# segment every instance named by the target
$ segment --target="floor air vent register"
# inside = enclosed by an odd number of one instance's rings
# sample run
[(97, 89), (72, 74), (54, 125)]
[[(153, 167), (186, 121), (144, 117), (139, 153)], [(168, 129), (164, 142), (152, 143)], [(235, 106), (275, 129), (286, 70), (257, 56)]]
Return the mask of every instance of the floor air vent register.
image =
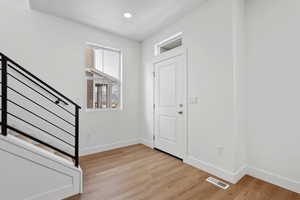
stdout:
[(226, 183), (212, 177), (208, 177), (206, 180), (206, 181), (211, 183), (217, 186), (218, 187), (219, 187), (225, 190), (229, 188), (229, 184)]

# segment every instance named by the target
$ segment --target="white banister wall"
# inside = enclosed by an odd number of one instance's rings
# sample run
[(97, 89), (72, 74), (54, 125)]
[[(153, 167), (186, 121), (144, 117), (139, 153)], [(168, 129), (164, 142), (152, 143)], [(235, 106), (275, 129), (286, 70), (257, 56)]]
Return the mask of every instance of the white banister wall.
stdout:
[(82, 171), (80, 168), (76, 168), (73, 163), (65, 160), (33, 145), (18, 139), (13, 136), (9, 135), (6, 137), (0, 135), (0, 154), (2, 161), (0, 167), (0, 176), (1, 198), (13, 200), (26, 199), (37, 200), (41, 199), (45, 200), (62, 199), (69, 197), (82, 192)]

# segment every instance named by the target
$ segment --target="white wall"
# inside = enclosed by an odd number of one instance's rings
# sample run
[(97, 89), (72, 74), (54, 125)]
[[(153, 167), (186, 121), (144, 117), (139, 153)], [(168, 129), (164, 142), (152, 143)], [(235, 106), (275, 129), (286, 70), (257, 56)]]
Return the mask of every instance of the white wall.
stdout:
[(0, 135), (0, 154), (2, 161), (0, 167), (0, 175), (1, 177), (0, 182), (2, 199), (19, 200), (24, 199), (37, 200), (41, 199), (45, 200), (62, 199), (72, 196), (81, 192), (82, 174), (82, 170), (75, 167), (72, 163), (54, 155), (46, 151), (9, 135), (6, 137)]
[(299, 118), (300, 120), (300, 96), (299, 89), (300, 81), (299, 77), (300, 71), (299, 48), (300, 44), (299, 39), (300, 31), (299, 27), (300, 15), (300, 1), (296, 0), (248, 0), (247, 3), (247, 59), (248, 65), (247, 76), (248, 122), (248, 132), (247, 136), (248, 146), (248, 161), (250, 166), (256, 169), (257, 175), (264, 175), (265, 179), (289, 188), (300, 193), (300, 153), (299, 149), (300, 133)]
[[(199, 166), (211, 168), (222, 174), (227, 174), (226, 178), (236, 173), (244, 164), (244, 150), (241, 152), (244, 147), (242, 141), (240, 123), (238, 117), (241, 111), (237, 101), (240, 101), (240, 88), (236, 88), (239, 81), (239, 69), (243, 63), (239, 56), (239, 51), (243, 48), (238, 41), (241, 40), (243, 20), (243, 4), (239, 1), (231, 0), (222, 1), (214, 0), (209, 0), (192, 13), (143, 42), (142, 49), (143, 62), (142, 77), (143, 82), (142, 99), (143, 120), (142, 123), (142, 137), (145, 143), (151, 144), (153, 131), (153, 113), (152, 106), (153, 102), (152, 79), (152, 75), (153, 67), (151, 61), (154, 56), (154, 45), (166, 38), (179, 32), (183, 32), (183, 39), (184, 45), (188, 50), (188, 98), (198, 97), (198, 104), (190, 104), (188, 110), (188, 150), (189, 158), (199, 164)], [(219, 152), (217, 147), (222, 147), (223, 151)], [(242, 18), (238, 20), (237, 16)]]
[[(109, 148), (112, 143), (115, 146), (136, 142), (139, 137), (138, 127), (139, 125), (139, 102), (138, 98), (139, 84), (140, 52), (140, 44), (136, 42), (65, 20), (36, 12), (29, 9), (26, 1), (12, 0), (2, 0), (0, 3), (0, 28), (0, 51), (6, 54), (13, 59), (48, 83), (79, 104), (83, 107), (80, 114), (80, 144), (82, 152), (85, 153)], [(121, 49), (123, 54), (124, 84), (124, 110), (121, 112), (117, 111), (113, 112), (85, 112), (85, 97), (86, 89), (84, 80), (85, 56), (85, 42), (90, 42)]]
[[(142, 45), (142, 62), (143, 66), (142, 73), (143, 86), (142, 95), (142, 137), (145, 144), (152, 144), (153, 123), (152, 106), (153, 102), (152, 79), (152, 60), (154, 56), (154, 45), (164, 39), (178, 32), (183, 32), (185, 46), (188, 50), (188, 85), (189, 98), (196, 97), (200, 98), (198, 104), (189, 104), (188, 122), (188, 162), (227, 180), (235, 180), (246, 173), (300, 193), (300, 164), (298, 142), (300, 138), (298, 117), (300, 112), (298, 104), (300, 97), (297, 92), (299, 68), (295, 65), (299, 63), (297, 40), (300, 30), (297, 26), (300, 16), (298, 9), (300, 5), (299, 1), (291, 0), (247, 0), (245, 6), (243, 0), (222, 1), (210, 0), (192, 13), (148, 39)], [(217, 146), (225, 147), (223, 153), (218, 154)]]

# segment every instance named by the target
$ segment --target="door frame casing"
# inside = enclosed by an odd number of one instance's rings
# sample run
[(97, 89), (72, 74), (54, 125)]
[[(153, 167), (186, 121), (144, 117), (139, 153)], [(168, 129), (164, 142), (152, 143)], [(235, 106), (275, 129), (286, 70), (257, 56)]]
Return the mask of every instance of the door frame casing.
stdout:
[[(185, 80), (185, 96), (183, 104), (185, 105), (184, 122), (185, 130), (183, 134), (184, 141), (183, 142), (184, 148), (183, 146), (182, 159), (184, 160), (187, 158), (188, 154), (188, 58), (187, 60), (188, 53), (188, 49), (183, 47), (178, 47), (178, 48), (165, 52), (162, 54), (156, 56), (152, 61), (153, 73), (157, 74), (156, 73), (155, 65), (160, 62), (167, 60), (174, 57), (181, 56), (183, 57), (183, 61), (184, 65), (183, 68)], [(153, 106), (153, 123), (152, 138), (153, 148), (156, 148), (154, 139), (155, 133), (155, 110)], [(152, 79), (153, 81), (153, 104), (155, 104), (156, 93), (155, 92), (155, 80), (154, 75)]]

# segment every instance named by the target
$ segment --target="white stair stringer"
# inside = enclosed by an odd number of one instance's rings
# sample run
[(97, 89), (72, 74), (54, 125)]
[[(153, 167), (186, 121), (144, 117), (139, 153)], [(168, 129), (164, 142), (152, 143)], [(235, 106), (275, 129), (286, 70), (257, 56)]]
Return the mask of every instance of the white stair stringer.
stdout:
[(60, 157), (46, 151), (36, 146), (21, 140), (13, 136), (9, 135), (5, 137), (0, 134), (0, 185), (1, 199), (14, 200), (60, 200), (77, 194), (82, 193), (82, 171), (80, 167), (76, 168), (73, 163)]

